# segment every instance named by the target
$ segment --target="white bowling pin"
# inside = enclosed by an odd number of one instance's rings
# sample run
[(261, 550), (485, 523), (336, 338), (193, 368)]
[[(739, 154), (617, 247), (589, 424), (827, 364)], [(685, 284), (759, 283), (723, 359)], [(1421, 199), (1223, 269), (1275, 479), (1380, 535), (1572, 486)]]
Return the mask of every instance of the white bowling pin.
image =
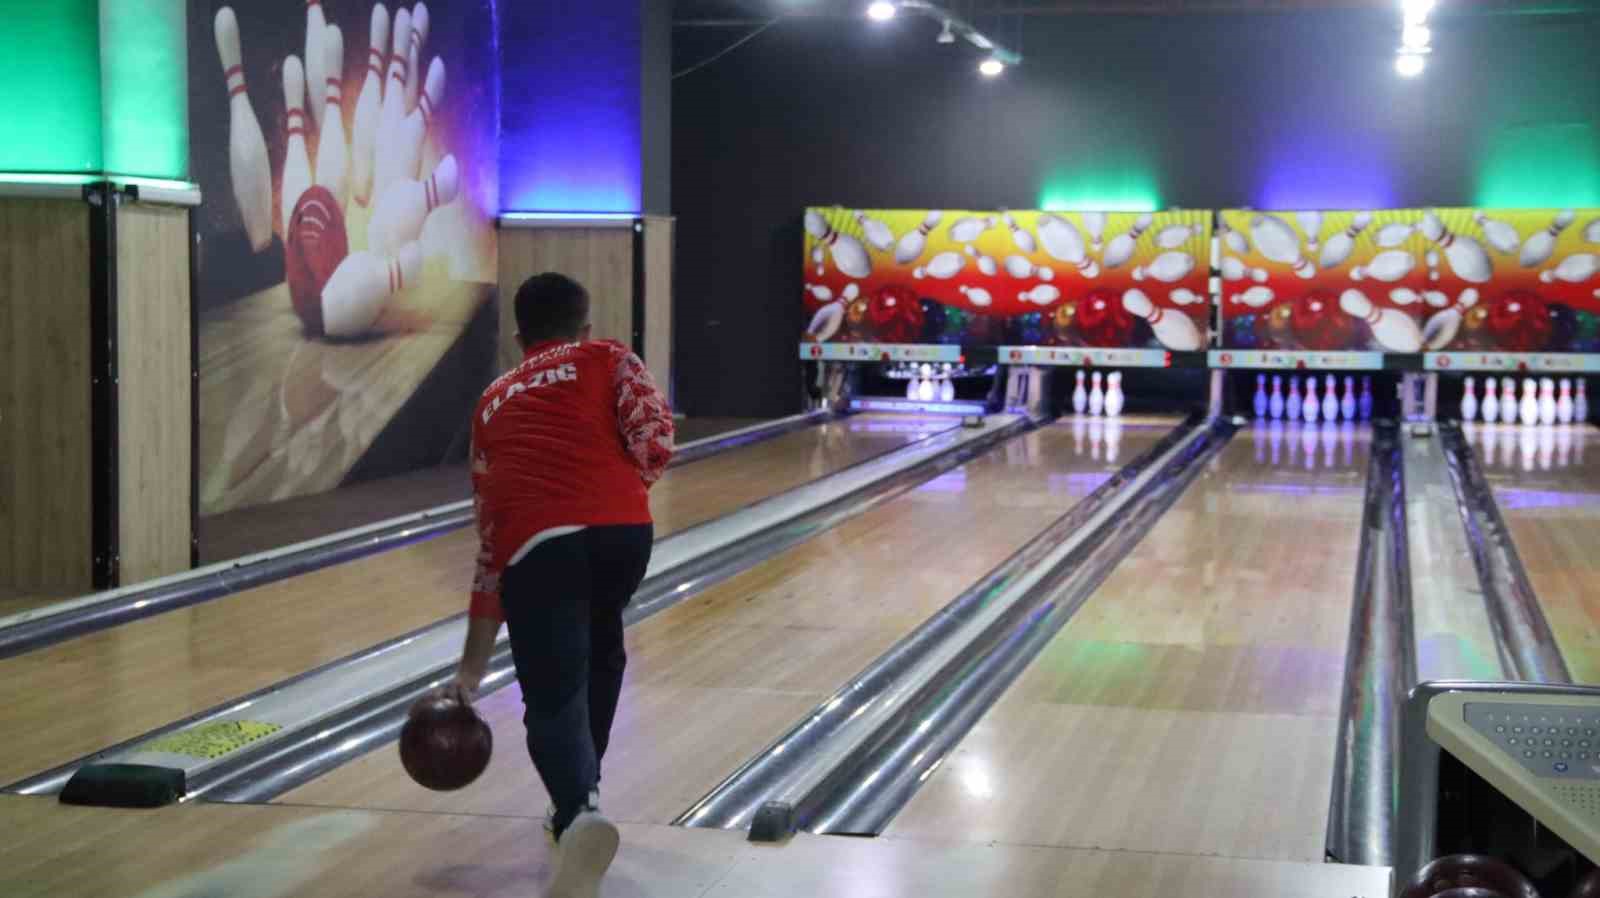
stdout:
[(946, 251), (934, 256), (926, 266), (917, 268), (913, 272), (914, 277), (918, 279), (929, 277), (940, 279), (948, 279), (954, 277), (962, 271), (965, 265), (965, 258), (960, 252)]
[(1109, 417), (1119, 417), (1125, 405), (1125, 399), (1122, 389), (1122, 376), (1120, 372), (1112, 372), (1108, 378), (1109, 387), (1105, 399), (1105, 414)]
[(1220, 270), (1224, 279), (1230, 281), (1235, 281), (1243, 279), (1247, 276), (1258, 283), (1265, 283), (1268, 278), (1268, 274), (1264, 269), (1247, 266), (1242, 260), (1228, 255), (1221, 260)]
[(976, 307), (989, 307), (992, 303), (992, 295), (985, 289), (963, 285), (959, 288), (962, 293), (966, 295), (969, 301)]
[(1293, 375), (1291, 381), (1285, 411), (1287, 418), (1291, 420), (1299, 420), (1302, 412), (1302, 401), (1300, 391), (1300, 379), (1299, 375)]
[(1412, 270), (1416, 261), (1411, 254), (1402, 250), (1388, 250), (1378, 254), (1365, 266), (1356, 266), (1351, 273), (1352, 279), (1359, 281), (1369, 276), (1383, 282), (1392, 283), (1401, 279)]
[(1038, 236), (1047, 254), (1059, 260), (1074, 265), (1085, 278), (1095, 278), (1099, 272), (1099, 265), (1088, 254), (1082, 237), (1071, 222), (1059, 216), (1048, 214), (1039, 217), (1037, 226)]
[(1169, 295), (1169, 299), (1174, 303), (1181, 306), (1185, 306), (1200, 303), (1205, 301), (1207, 297), (1184, 288), (1179, 288), (1172, 291)]
[(1242, 304), (1252, 308), (1261, 308), (1271, 303), (1275, 297), (1274, 291), (1268, 287), (1257, 285), (1231, 297), (1231, 301), (1236, 304)]
[(909, 400), (913, 400), (917, 399), (919, 391), (920, 383), (919, 379), (914, 376), (907, 379), (907, 384), (905, 398)]
[(422, 254), (419, 245), (413, 243), (405, 245), (393, 258), (369, 251), (358, 251), (345, 258), (330, 277), (322, 292), (322, 310), (325, 333), (334, 337), (354, 337), (367, 333), (379, 319), (388, 298), (414, 285), (422, 266)]
[(1537, 394), (1537, 382), (1532, 378), (1524, 378), (1522, 385), (1522, 397), (1519, 410), (1520, 422), (1525, 426), (1531, 426), (1539, 422), (1539, 402)]
[(1540, 280), (1546, 283), (1552, 283), (1558, 279), (1568, 283), (1581, 283), (1593, 277), (1600, 268), (1600, 256), (1588, 253), (1577, 253), (1564, 258), (1556, 267), (1539, 273)]
[(968, 255), (974, 258), (976, 265), (982, 274), (992, 277), (996, 275), (998, 271), (998, 266), (994, 259), (986, 254), (978, 253), (974, 251), (972, 245), (968, 244), (965, 248)]
[(922, 224), (902, 237), (896, 247), (895, 260), (898, 265), (908, 264), (920, 258), (926, 247), (927, 237), (938, 225), (942, 219), (942, 212), (934, 210), (927, 213)]
[(301, 99), (306, 95), (305, 74), (300, 60), (292, 55), (285, 59), (283, 66), (283, 83), (287, 113), (286, 118), (287, 142), (281, 182), (279, 232), (288, 241), (288, 224), (299, 198), (312, 183), (312, 172), (306, 144), (306, 121)]
[(1252, 402), (1252, 410), (1256, 418), (1260, 419), (1266, 416), (1269, 402), (1265, 386), (1266, 376), (1258, 373), (1256, 381), (1256, 387)]
[(1301, 409), (1303, 420), (1309, 424), (1316, 423), (1320, 415), (1320, 403), (1317, 395), (1318, 389), (1318, 380), (1316, 376), (1308, 376), (1306, 390)]
[(1086, 372), (1079, 370), (1076, 374), (1076, 385), (1072, 395), (1072, 405), (1074, 412), (1081, 415), (1086, 410), (1088, 403), (1088, 394), (1085, 384)]
[(1010, 276), (1017, 279), (1024, 279), (1035, 276), (1045, 281), (1051, 281), (1054, 276), (1053, 270), (1047, 266), (1037, 266), (1028, 259), (1019, 255), (1012, 255), (1005, 258), (1004, 267)]
[(407, 70), (410, 74), (405, 86), (405, 112), (409, 114), (416, 109), (420, 99), (418, 77), (421, 71), (420, 65), (423, 51), (430, 29), (430, 15), (427, 5), (419, 0), (413, 8), (411, 14), (411, 29), (407, 52)]
[(405, 86), (408, 79), (407, 67), (411, 27), (411, 12), (400, 7), (394, 14), (387, 74), (383, 91), (375, 143), (374, 179), (373, 193), (380, 193), (395, 176), (397, 166), (393, 158), (398, 150), (397, 142), (405, 117)]
[(1474, 379), (1470, 375), (1464, 379), (1463, 388), (1463, 393), (1460, 405), (1460, 420), (1464, 422), (1470, 422), (1476, 419), (1478, 408), (1477, 398), (1475, 394)]
[(877, 219), (866, 216), (863, 211), (857, 210), (853, 214), (861, 228), (868, 244), (881, 251), (887, 251), (892, 248), (894, 241), (893, 233), (888, 225)]
[(805, 285), (804, 290), (819, 302), (824, 303), (831, 302), (834, 298), (833, 294), (831, 289), (825, 285)]
[(830, 302), (818, 309), (807, 328), (807, 334), (817, 342), (826, 342), (834, 336), (842, 325), (844, 316), (845, 302)]
[[(828, 248), (835, 264), (839, 270), (852, 277), (864, 279), (870, 276), (872, 268), (870, 258), (866, 250), (856, 238), (836, 232), (821, 215), (813, 210), (807, 210), (804, 217), (806, 230)], [(945, 253), (955, 257), (958, 266), (965, 263), (959, 253)]]
[[(1344, 394), (1340, 403), (1340, 410), (1342, 418), (1346, 421), (1354, 420), (1357, 409), (1357, 399), (1354, 387), (1354, 378), (1347, 375), (1344, 380)], [(1347, 445), (1347, 462), (1349, 453)]]
[(1481, 210), (1474, 210), (1473, 217), (1483, 232), (1486, 242), (1494, 249), (1503, 254), (1515, 252), (1521, 242), (1520, 237), (1515, 227), (1508, 223), (1490, 218)]
[(1501, 379), (1501, 399), (1500, 404), (1501, 420), (1506, 423), (1515, 423), (1519, 415), (1519, 407), (1514, 380), (1508, 376)]
[(1574, 416), (1574, 404), (1571, 392), (1571, 380), (1567, 378), (1562, 378), (1559, 383), (1559, 394), (1557, 402), (1557, 420), (1564, 424), (1571, 423)]
[(350, 154), (350, 186), (357, 202), (364, 206), (371, 200), (374, 175), (374, 155), (382, 104), (389, 25), (389, 17), (386, 7), (380, 3), (373, 7), (369, 35), (369, 48), (366, 71), (355, 109), (352, 131), (352, 144)]
[(1200, 349), (1203, 341), (1200, 331), (1191, 319), (1181, 312), (1171, 311), (1157, 307), (1143, 291), (1136, 288), (1127, 290), (1122, 297), (1124, 308), (1131, 313), (1147, 320), (1158, 341), (1169, 349), (1177, 351), (1192, 351)]
[(1219, 215), (1217, 219), (1218, 235), (1225, 246), (1235, 254), (1242, 255), (1248, 253), (1249, 249), (1247, 241), (1241, 234), (1230, 227), (1224, 217)]
[(1487, 253), (1475, 239), (1465, 235), (1455, 234), (1446, 228), (1433, 210), (1428, 210), (1424, 214), (1419, 226), (1425, 237), (1444, 250), (1445, 259), (1457, 276), (1474, 283), (1488, 282), (1492, 274), (1492, 264)]
[[(1589, 408), (1586, 393), (1586, 381), (1580, 377), (1576, 382), (1576, 395), (1574, 401), (1574, 421), (1581, 423), (1587, 423), (1589, 419)], [(1579, 448), (1581, 456), (1582, 445), (1580, 441)]]
[(993, 218), (967, 216), (957, 220), (951, 224), (949, 231), (950, 238), (953, 242), (965, 244), (974, 242), (993, 225)]
[[(1454, 304), (1432, 315), (1423, 328), (1424, 345), (1431, 351), (1441, 350), (1450, 344), (1459, 332), (1461, 323), (1467, 311), (1475, 305), (1479, 297), (1478, 289), (1469, 287), (1464, 289)], [(1435, 305), (1435, 300), (1431, 296), (1438, 291), (1428, 291), (1425, 295), (1430, 305)]]
[(1407, 222), (1393, 222), (1380, 227), (1374, 234), (1374, 243), (1381, 248), (1393, 248), (1398, 247), (1406, 241), (1415, 232), (1415, 225)]
[(940, 393), (939, 397), (941, 401), (948, 402), (955, 400), (955, 389), (952, 381), (948, 379), (944, 379), (940, 385)]
[[(325, 13), (319, 0), (306, 0), (306, 38), (304, 50), (302, 95), (297, 98), (297, 105), (310, 109), (310, 116), (317, 128), (321, 128), (323, 111), (320, 107), (326, 81), (326, 56), (323, 46), (327, 25)], [(289, 217), (286, 209), (283, 218)]]
[(1103, 212), (1084, 212), (1082, 215), (1085, 227), (1089, 234), (1092, 250), (1097, 253), (1101, 250), (1105, 225), (1107, 220), (1107, 215)]
[(1037, 250), (1037, 244), (1032, 234), (1018, 224), (1008, 211), (1002, 214), (1002, 221), (1012, 233), (1013, 240), (1017, 248), (1024, 254), (1031, 254)]
[(1195, 263), (1192, 257), (1182, 252), (1168, 252), (1160, 254), (1149, 266), (1134, 267), (1133, 276), (1136, 281), (1141, 281), (1148, 277), (1167, 283), (1179, 281), (1192, 271)]
[(215, 37), (229, 95), (230, 111), (229, 157), (231, 182), (246, 234), (253, 251), (259, 252), (270, 246), (272, 235), (272, 182), (265, 139), (249, 99), (241, 59), (239, 27), (232, 7), (225, 6), (218, 10), (214, 22)]
[(1199, 227), (1185, 223), (1166, 226), (1157, 233), (1154, 239), (1157, 246), (1164, 249), (1177, 249), (1194, 236), (1199, 233)]
[(1368, 323), (1377, 342), (1385, 348), (1397, 352), (1418, 352), (1422, 344), (1421, 330), (1409, 315), (1394, 309), (1376, 307), (1364, 293), (1352, 288), (1344, 291), (1340, 298), (1340, 308), (1353, 317), (1361, 318)]
[(1150, 214), (1140, 214), (1130, 230), (1113, 238), (1106, 247), (1104, 258), (1107, 269), (1115, 269), (1126, 263), (1134, 254), (1138, 241), (1144, 232), (1151, 226), (1153, 219)]
[(1273, 375), (1272, 380), (1272, 389), (1268, 403), (1268, 412), (1270, 417), (1275, 420), (1283, 416), (1285, 405), (1284, 398), (1282, 394), (1282, 375)]
[(1371, 213), (1363, 211), (1355, 215), (1350, 226), (1332, 236), (1324, 243), (1319, 261), (1322, 269), (1334, 268), (1344, 263), (1354, 250), (1356, 239), (1370, 225)]
[(1522, 267), (1533, 268), (1542, 264), (1550, 258), (1555, 249), (1558, 237), (1573, 221), (1575, 214), (1572, 210), (1563, 210), (1553, 221), (1551, 225), (1531, 235), (1523, 245), (1519, 260)]
[(1600, 217), (1591, 221), (1585, 226), (1584, 232), (1584, 241), (1591, 243), (1600, 243)]
[(1061, 297), (1061, 292), (1058, 288), (1045, 284), (1040, 284), (1018, 295), (1019, 301), (1028, 302), (1042, 306), (1051, 304)]
[(1337, 419), (1339, 408), (1339, 400), (1337, 394), (1337, 378), (1329, 374), (1325, 379), (1325, 389), (1321, 409), (1322, 419), (1330, 422)]
[(368, 247), (376, 252), (388, 253), (419, 238), (426, 218), (435, 210), (454, 201), (459, 191), (459, 173), (456, 158), (452, 155), (445, 157), (425, 182), (408, 179), (392, 183), (375, 201), (368, 233)]
[(919, 390), (918, 398), (923, 401), (931, 401), (937, 396), (937, 387), (932, 377), (922, 380)]
[(1290, 225), (1273, 215), (1256, 215), (1251, 222), (1251, 236), (1260, 252), (1272, 261), (1289, 265), (1297, 276), (1307, 280), (1315, 275), (1317, 266), (1302, 257), (1299, 239)]
[(1318, 248), (1323, 213), (1315, 211), (1302, 211), (1296, 213), (1296, 218), (1307, 240), (1307, 252), (1314, 254)]
[(1092, 374), (1092, 387), (1089, 397), (1089, 410), (1091, 415), (1100, 416), (1104, 409), (1103, 374), (1097, 371)]
[(1541, 378), (1539, 385), (1540, 390), (1538, 416), (1540, 423), (1547, 425), (1555, 423), (1558, 413), (1558, 406), (1555, 393), (1555, 381), (1550, 378)]
[(1500, 416), (1500, 405), (1495, 382), (1492, 377), (1485, 378), (1484, 393), (1481, 405), (1482, 420), (1486, 423), (1496, 423)]
[[(435, 111), (440, 105), (445, 87), (446, 73), (444, 61), (436, 55), (430, 64), (424, 87), (415, 110), (406, 116), (394, 138), (397, 146), (392, 157), (392, 176), (388, 178), (389, 183), (403, 179), (416, 179), (419, 175), (419, 167), (424, 143), (431, 129)], [(841, 270), (853, 276), (865, 277), (841, 266)], [(865, 256), (865, 252), (857, 241), (854, 246)]]
[(324, 37), (325, 70), (328, 74), (324, 94), (324, 102), (327, 108), (323, 118), (316, 163), (315, 182), (327, 188), (344, 208), (348, 197), (348, 145), (345, 138), (342, 109), (343, 59), (343, 40), (341, 30), (335, 25), (330, 25)]

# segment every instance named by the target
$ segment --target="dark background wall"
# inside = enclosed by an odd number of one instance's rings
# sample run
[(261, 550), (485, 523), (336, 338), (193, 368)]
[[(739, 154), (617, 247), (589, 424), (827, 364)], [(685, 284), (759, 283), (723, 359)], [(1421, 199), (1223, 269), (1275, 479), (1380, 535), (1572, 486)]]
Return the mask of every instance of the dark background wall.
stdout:
[[(806, 205), (908, 208), (1222, 208), (1341, 208), (1440, 205), (1538, 206), (1600, 204), (1600, 154), (1594, 123), (1600, 111), (1600, 22), (1592, 8), (1472, 15), (1444, 8), (1434, 18), (1434, 54), (1422, 78), (1403, 80), (1393, 70), (1399, 4), (1374, 11), (1251, 15), (1029, 17), (1019, 25), (1025, 63), (993, 81), (978, 77), (973, 48), (935, 44), (935, 24), (906, 15), (884, 28), (857, 18), (787, 19), (718, 62), (673, 82), (672, 203), (677, 219), (675, 347), (678, 409), (691, 414), (780, 415), (800, 406), (801, 212)], [(683, 70), (742, 35), (730, 29), (681, 27), (674, 36), (674, 69)], [(1015, 38), (1018, 24), (996, 31)]]

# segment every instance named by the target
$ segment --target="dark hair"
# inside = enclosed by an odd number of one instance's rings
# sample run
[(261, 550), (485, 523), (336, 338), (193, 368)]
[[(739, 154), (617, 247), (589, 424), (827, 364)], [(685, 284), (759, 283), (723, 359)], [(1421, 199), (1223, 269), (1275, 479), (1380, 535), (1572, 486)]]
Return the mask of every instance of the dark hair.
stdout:
[(576, 338), (589, 318), (589, 295), (581, 285), (565, 275), (549, 272), (529, 277), (517, 291), (514, 302), (516, 322), (523, 342), (530, 344), (548, 340)]

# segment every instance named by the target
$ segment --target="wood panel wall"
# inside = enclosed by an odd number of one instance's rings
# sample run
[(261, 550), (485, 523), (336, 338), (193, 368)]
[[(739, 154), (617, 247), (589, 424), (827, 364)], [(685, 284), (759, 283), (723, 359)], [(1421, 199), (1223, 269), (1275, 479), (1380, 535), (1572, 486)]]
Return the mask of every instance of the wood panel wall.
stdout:
[(191, 558), (192, 428), (191, 325), (189, 209), (144, 203), (120, 205), (117, 229), (119, 416), (119, 503), (121, 583), (129, 584), (186, 570)]
[(669, 397), (673, 397), (672, 366), (672, 341), (674, 222), (670, 217), (650, 216), (645, 218), (644, 245), (644, 288), (645, 336), (643, 357), (659, 386)]
[(597, 339), (615, 339), (631, 345), (632, 319), (634, 232), (629, 228), (519, 228), (502, 228), (499, 239), (500, 335), (500, 369), (508, 369), (518, 363), (522, 355), (515, 342), (514, 296), (522, 281), (535, 274), (552, 271), (568, 275), (586, 287), (591, 295), (593, 332)]
[(0, 586), (20, 591), (57, 592), (88, 591), (92, 582), (90, 390), (90, 209), (83, 201), (0, 198)]

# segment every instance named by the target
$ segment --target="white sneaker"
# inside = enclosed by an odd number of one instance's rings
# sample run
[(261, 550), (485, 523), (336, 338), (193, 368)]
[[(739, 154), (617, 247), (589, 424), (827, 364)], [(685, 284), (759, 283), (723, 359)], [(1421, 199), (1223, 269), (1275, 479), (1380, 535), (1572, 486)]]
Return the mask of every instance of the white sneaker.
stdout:
[(545, 894), (547, 898), (597, 898), (601, 880), (614, 859), (619, 846), (620, 834), (616, 826), (595, 810), (584, 810), (561, 835), (555, 862), (555, 873)]
[[(557, 846), (553, 822), (556, 811), (556, 806), (552, 803), (547, 806), (543, 816), (542, 827), (548, 845), (553, 848)], [(589, 793), (588, 808), (594, 811), (600, 811), (598, 786)]]

